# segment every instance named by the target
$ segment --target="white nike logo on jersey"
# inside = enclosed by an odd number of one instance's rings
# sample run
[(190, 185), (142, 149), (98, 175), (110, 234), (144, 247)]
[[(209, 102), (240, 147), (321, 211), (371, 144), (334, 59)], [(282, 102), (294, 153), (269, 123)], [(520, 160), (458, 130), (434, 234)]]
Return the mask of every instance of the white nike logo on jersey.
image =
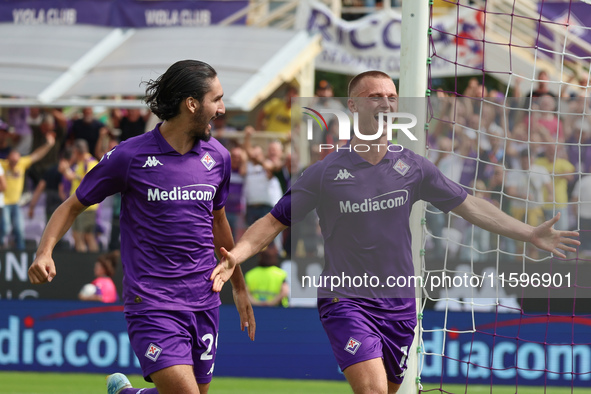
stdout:
[(164, 165), (154, 156), (148, 156), (148, 157), (145, 163), (142, 167), (153, 167), (159, 165)]
[(354, 176), (345, 169), (341, 169), (338, 173), (334, 180), (345, 180), (349, 178), (354, 178)]

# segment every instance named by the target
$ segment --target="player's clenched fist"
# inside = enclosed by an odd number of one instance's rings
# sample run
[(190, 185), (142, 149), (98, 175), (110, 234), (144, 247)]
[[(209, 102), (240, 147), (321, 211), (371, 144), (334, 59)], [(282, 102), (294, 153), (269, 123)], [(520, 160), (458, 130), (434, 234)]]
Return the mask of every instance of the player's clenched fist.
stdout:
[(51, 256), (37, 255), (37, 256), (30, 268), (29, 267), (28, 273), (29, 279), (32, 284), (41, 284), (46, 283), (52, 281), (56, 274), (55, 264)]

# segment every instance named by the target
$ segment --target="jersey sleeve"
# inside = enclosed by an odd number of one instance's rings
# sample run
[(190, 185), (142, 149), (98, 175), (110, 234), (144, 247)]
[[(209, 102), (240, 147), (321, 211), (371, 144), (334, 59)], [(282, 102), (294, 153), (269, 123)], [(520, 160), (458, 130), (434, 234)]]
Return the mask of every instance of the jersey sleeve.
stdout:
[(419, 156), (421, 163), (421, 167), (423, 170), (423, 178), (421, 182), (419, 195), (420, 199), (431, 203), (437, 208), (446, 213), (460, 205), (467, 198), (467, 193), (465, 189), (448, 178), (431, 162), (427, 159)]
[(222, 209), (225, 205), (228, 197), (229, 191), (230, 180), (231, 172), (231, 161), (229, 155), (223, 152), (223, 166), (224, 164), (223, 178), (219, 186), (213, 201), (213, 209), (216, 210)]
[(283, 224), (287, 226), (293, 225), (304, 219), (307, 214), (318, 206), (319, 198), (321, 190), (321, 181), (322, 171), (321, 162), (317, 162), (309, 168), (305, 170), (293, 185), (288, 190), (274, 207), (271, 212), (274, 217)]
[(99, 203), (109, 196), (116, 193), (125, 191), (128, 171), (132, 157), (126, 150), (116, 146), (116, 148), (104, 155), (100, 162), (93, 167), (84, 177), (75, 192), (78, 199), (84, 206), (90, 206)]

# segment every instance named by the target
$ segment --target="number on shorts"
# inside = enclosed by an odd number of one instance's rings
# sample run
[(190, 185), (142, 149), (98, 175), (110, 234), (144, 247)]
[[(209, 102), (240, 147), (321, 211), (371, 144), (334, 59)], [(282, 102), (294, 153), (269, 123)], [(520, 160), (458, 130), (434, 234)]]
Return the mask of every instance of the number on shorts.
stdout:
[[(211, 354), (212, 349), (214, 342), (214, 338), (212, 334), (206, 334), (202, 337), (202, 341), (207, 342), (207, 350), (201, 354), (200, 359), (201, 360), (209, 360), (213, 359), (213, 354)], [(215, 343), (216, 349), (217, 347), (218, 335), (216, 334)]]
[(403, 354), (403, 356), (399, 364), (400, 368), (404, 370), (406, 368), (406, 364), (408, 356), (408, 346), (404, 346), (400, 348)]

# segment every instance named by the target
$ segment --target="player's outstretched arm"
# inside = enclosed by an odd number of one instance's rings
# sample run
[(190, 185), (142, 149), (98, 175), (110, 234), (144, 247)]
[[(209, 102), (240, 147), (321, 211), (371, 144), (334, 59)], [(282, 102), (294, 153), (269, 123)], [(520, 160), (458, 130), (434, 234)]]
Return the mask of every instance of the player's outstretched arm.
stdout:
[(580, 245), (579, 241), (569, 237), (577, 237), (579, 232), (573, 231), (559, 231), (554, 229), (553, 226), (560, 218), (560, 214), (536, 227), (531, 226), (516, 219), (506, 214), (487, 201), (483, 199), (468, 195), (464, 202), (454, 209), (452, 211), (465, 219), (469, 222), (488, 231), (520, 241), (529, 242), (541, 249), (553, 253), (557, 256), (563, 258), (567, 257), (560, 251), (576, 252), (575, 248), (568, 245)]
[(225, 248), (220, 248), (220, 253), (222, 257), (220, 263), (214, 270), (211, 276), (213, 282), (213, 290), (219, 292), (225, 282), (227, 282), (232, 275), (236, 265), (240, 264), (260, 251), (270, 243), (277, 235), (287, 227), (277, 220), (273, 215), (270, 213), (255, 222), (245, 233), (240, 240), (229, 253)]
[[(245, 281), (240, 266), (232, 274), (230, 278), (232, 286), (234, 302), (239, 313), (240, 319), (240, 325), (242, 332), (246, 329), (251, 340), (255, 339), (256, 323), (252, 306), (249, 299)], [(222, 257), (226, 250), (233, 248), (234, 243), (230, 225), (225, 214), (225, 207), (218, 210), (214, 210), (213, 213), (214, 218), (213, 223), (213, 229), (214, 243), (218, 257)], [(225, 250), (222, 253), (221, 249)]]
[(77, 216), (87, 208), (77, 198), (74, 194), (58, 207), (50, 219), (44, 231), (37, 250), (35, 259), (28, 271), (28, 275), (32, 284), (40, 284), (52, 281), (56, 274), (55, 264), (52, 258), (52, 253), (55, 246), (71, 226)]

